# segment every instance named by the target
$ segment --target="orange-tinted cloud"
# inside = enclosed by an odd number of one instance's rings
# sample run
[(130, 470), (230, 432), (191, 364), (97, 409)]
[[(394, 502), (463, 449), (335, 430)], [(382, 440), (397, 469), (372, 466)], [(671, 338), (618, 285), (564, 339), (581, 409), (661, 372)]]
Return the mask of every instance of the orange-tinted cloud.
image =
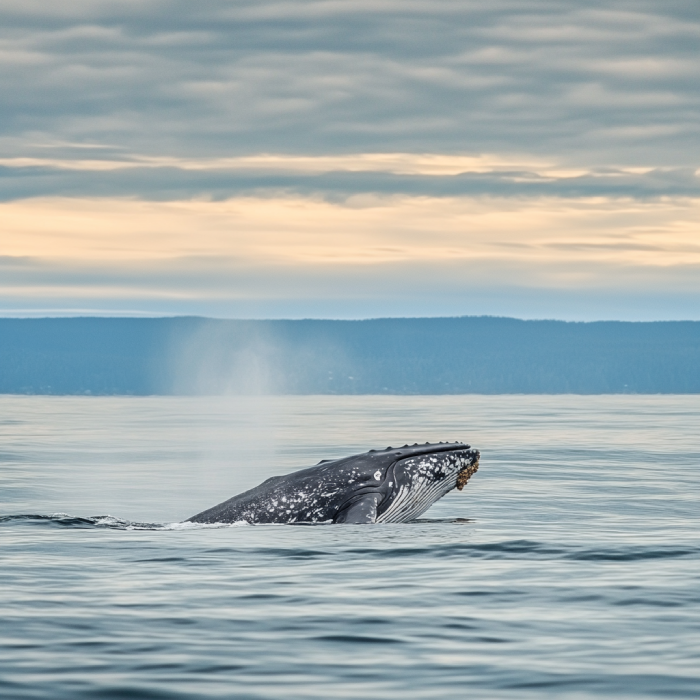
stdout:
[[(442, 198), (362, 195), (338, 204), (318, 199), (293, 197), (265, 198), (244, 197), (221, 202), (202, 201), (146, 202), (133, 200), (49, 198), (0, 203), (3, 255), (84, 269), (106, 267), (125, 270), (174, 264), (183, 274), (206, 263), (233, 270), (268, 271), (285, 269), (291, 278), (317, 274), (353, 278), (362, 269), (366, 274), (390, 274), (396, 267), (417, 265), (433, 269), (469, 266), (471, 281), (494, 286), (506, 284), (556, 288), (583, 288), (615, 284), (615, 271), (642, 284), (646, 275), (665, 275), (669, 286), (675, 285), (674, 271), (700, 265), (700, 239), (697, 226), (700, 199), (637, 200), (600, 198), (578, 199), (545, 198), (529, 199), (482, 197)], [(201, 294), (195, 288), (186, 293)]]

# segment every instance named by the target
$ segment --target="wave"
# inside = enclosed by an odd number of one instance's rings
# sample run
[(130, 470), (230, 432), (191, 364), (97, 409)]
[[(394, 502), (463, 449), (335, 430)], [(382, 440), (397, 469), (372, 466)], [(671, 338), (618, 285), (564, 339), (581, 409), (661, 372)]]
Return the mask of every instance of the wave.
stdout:
[[(519, 539), (488, 542), (434, 542), (408, 547), (384, 547), (374, 542), (369, 546), (343, 548), (344, 553), (378, 559), (386, 559), (420, 557), (490, 559), (515, 559), (528, 558), (598, 562), (624, 562), (700, 556), (700, 546), (647, 546), (621, 543), (615, 546), (593, 547)], [(13, 525), (43, 527), (85, 529), (93, 528), (126, 531), (181, 531), (238, 527), (274, 528), (289, 527), (281, 525), (251, 525), (247, 522), (207, 524), (186, 522), (166, 523), (147, 523), (130, 521), (110, 515), (86, 516), (76, 516), (64, 513), (48, 514), (21, 514), (0, 516), (0, 527)], [(445, 525), (462, 524), (469, 521), (465, 519), (430, 519), (422, 518), (411, 523), (376, 526), (383, 528), (404, 527), (414, 525)], [(257, 550), (270, 555), (294, 556), (296, 549), (261, 546)], [(326, 556), (330, 552), (313, 550), (305, 553), (311, 556)], [(323, 524), (299, 523), (294, 526), (315, 527)], [(356, 536), (347, 538), (350, 545), (357, 543)], [(353, 529), (368, 526), (339, 526)]]
[(206, 524), (186, 522), (166, 523), (145, 523), (126, 520), (110, 515), (84, 516), (76, 516), (64, 513), (55, 513), (53, 514), (21, 514), (0, 516), (0, 525), (25, 525), (43, 527), (59, 527), (83, 529), (98, 528), (117, 530), (146, 530), (150, 531), (175, 530), (214, 529), (230, 527), (248, 526), (248, 523), (242, 522), (230, 524), (226, 523)]
[[(60, 512), (51, 514), (17, 514), (0, 516), (0, 525), (29, 525), (51, 527), (62, 527), (83, 529), (88, 528), (102, 528), (120, 530), (147, 530), (151, 531), (166, 530), (184, 530), (217, 529), (233, 527), (250, 526), (248, 522), (242, 521), (234, 523), (200, 523), (186, 522), (164, 523), (146, 523), (130, 521), (110, 515), (80, 516)], [(412, 524), (439, 523), (461, 523), (474, 522), (469, 519), (460, 518), (452, 519), (423, 519), (414, 520)], [(293, 526), (319, 526), (327, 523), (294, 523)], [(255, 527), (266, 527), (266, 525), (259, 525)]]
[(700, 556), (700, 546), (644, 546), (621, 543), (617, 546), (592, 548), (574, 544), (569, 545), (540, 542), (528, 540), (503, 540), (499, 541), (479, 543), (461, 542), (435, 544), (429, 543), (414, 547), (404, 547), (389, 549), (354, 548), (345, 551), (375, 558), (398, 558), (422, 555), (441, 558), (506, 559), (521, 559), (566, 560), (600, 562), (618, 561), (622, 562)]

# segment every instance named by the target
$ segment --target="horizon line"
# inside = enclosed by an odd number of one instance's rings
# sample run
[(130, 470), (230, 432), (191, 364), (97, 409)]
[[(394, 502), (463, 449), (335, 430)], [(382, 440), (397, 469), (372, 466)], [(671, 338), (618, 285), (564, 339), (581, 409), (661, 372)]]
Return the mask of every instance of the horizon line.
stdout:
[(643, 320), (613, 319), (571, 320), (556, 318), (524, 318), (513, 316), (486, 314), (411, 316), (384, 316), (353, 318), (336, 318), (303, 316), (292, 318), (251, 318), (208, 316), (193, 314), (152, 314), (130, 311), (123, 313), (104, 314), (94, 313), (77, 313), (73, 315), (58, 313), (39, 316), (22, 314), (8, 316), (0, 315), (0, 321), (13, 320), (74, 320), (79, 319), (132, 320), (196, 319), (210, 321), (222, 321), (264, 323), (293, 322), (309, 322), (356, 323), (361, 322), (407, 320), (448, 320), (471, 319), (491, 319), (527, 322), (550, 322), (574, 324), (611, 323), (646, 324), (659, 323), (700, 323), (698, 319), (665, 319)]

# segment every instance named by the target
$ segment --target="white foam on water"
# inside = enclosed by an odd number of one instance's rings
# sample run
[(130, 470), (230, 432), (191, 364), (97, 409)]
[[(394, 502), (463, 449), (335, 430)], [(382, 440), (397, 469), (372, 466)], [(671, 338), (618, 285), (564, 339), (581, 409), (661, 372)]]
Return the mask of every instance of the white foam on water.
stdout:
[(243, 520), (232, 523), (206, 523), (184, 522), (178, 522), (165, 524), (158, 528), (164, 530), (183, 531), (205, 529), (218, 529), (236, 527), (241, 527), (252, 526), (249, 522)]

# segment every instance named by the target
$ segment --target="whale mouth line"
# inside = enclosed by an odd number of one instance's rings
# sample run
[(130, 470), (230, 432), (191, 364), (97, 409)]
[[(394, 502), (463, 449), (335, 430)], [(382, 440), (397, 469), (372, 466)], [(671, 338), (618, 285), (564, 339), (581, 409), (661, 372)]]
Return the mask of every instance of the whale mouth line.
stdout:
[(479, 465), (479, 460), (477, 459), (474, 463), (466, 467), (460, 471), (457, 477), (456, 486), (457, 490), (461, 491), (467, 483), (473, 474), (477, 472)]

